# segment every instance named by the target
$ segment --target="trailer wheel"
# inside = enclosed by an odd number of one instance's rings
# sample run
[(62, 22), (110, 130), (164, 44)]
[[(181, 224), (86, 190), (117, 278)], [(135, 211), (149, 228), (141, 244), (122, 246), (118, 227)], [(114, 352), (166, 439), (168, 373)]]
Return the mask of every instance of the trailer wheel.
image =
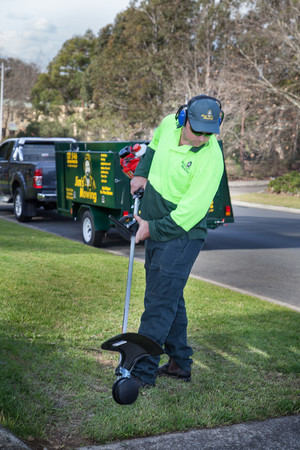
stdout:
[(33, 217), (24, 214), (25, 209), (26, 211), (27, 204), (26, 199), (25, 201), (23, 193), (21, 189), (22, 188), (17, 188), (14, 195), (14, 212), (16, 219), (20, 222), (25, 222), (29, 221)]
[(105, 232), (101, 230), (95, 230), (94, 220), (92, 215), (89, 211), (85, 211), (82, 217), (82, 234), (83, 240), (85, 244), (93, 246), (98, 247), (101, 245)]

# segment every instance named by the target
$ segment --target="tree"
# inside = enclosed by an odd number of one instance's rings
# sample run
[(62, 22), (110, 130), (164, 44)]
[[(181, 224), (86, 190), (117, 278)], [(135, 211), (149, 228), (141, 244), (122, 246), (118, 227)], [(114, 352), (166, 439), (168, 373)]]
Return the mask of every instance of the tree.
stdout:
[(38, 77), (37, 81), (33, 88), (31, 93), (32, 103), (38, 116), (41, 114), (46, 115), (50, 115), (51, 113), (58, 114), (61, 107), (64, 103), (63, 97), (51, 77), (48, 73), (41, 73)]
[[(232, 42), (232, 49), (230, 63), (231, 74), (227, 69), (227, 75), (230, 80), (231, 92), (231, 102), (235, 99), (240, 99), (235, 104), (234, 111), (240, 115), (240, 127), (231, 125), (231, 131), (236, 130), (238, 139), (242, 138), (239, 154), (242, 167), (246, 164), (251, 171), (251, 165), (260, 166), (262, 174), (268, 166), (269, 175), (271, 167), (275, 175), (285, 167), (294, 168), (300, 158), (299, 149), (300, 88), (299, 81), (300, 37), (298, 27), (299, 10), (296, 2), (292, 0), (280, 1), (262, 1), (250, 2), (251, 7), (246, 15), (236, 17), (235, 30), (235, 36)], [(233, 144), (233, 148), (237, 147), (238, 141), (231, 132), (228, 140)]]
[(188, 48), (189, 35), (188, 30), (188, 22), (194, 2), (189, 0), (183, 3), (177, 0), (171, 3), (166, 0), (145, 0), (137, 7), (134, 1), (125, 12), (118, 15), (113, 27), (104, 29), (99, 35), (98, 55), (93, 61), (88, 71), (93, 93), (92, 99), (96, 104), (100, 114), (106, 124), (115, 116), (119, 117), (122, 124), (126, 123), (133, 134), (156, 125), (164, 113), (169, 99), (169, 91), (173, 83), (173, 63), (177, 53), (181, 53), (183, 47)]
[(3, 95), (4, 99), (3, 112), (3, 128), (4, 134), (5, 136), (8, 125), (9, 121), (13, 119), (17, 116), (22, 120), (23, 120), (26, 114), (26, 104), (29, 104), (31, 90), (37, 80), (38, 72), (37, 66), (33, 64), (28, 64), (18, 59), (10, 58), (6, 59), (0, 59), (1, 64), (3, 61), (5, 70), (4, 77), (4, 88)]
[(64, 105), (70, 113), (72, 105), (77, 105), (84, 102), (82, 95), (82, 88), (85, 70), (89, 65), (94, 55), (96, 39), (91, 30), (88, 30), (83, 37), (76, 36), (65, 42), (58, 54), (50, 63), (47, 69), (47, 73), (40, 74), (38, 78), (37, 82), (32, 91), (32, 101), (35, 108), (39, 113), (48, 114), (52, 112), (57, 113), (57, 107)]

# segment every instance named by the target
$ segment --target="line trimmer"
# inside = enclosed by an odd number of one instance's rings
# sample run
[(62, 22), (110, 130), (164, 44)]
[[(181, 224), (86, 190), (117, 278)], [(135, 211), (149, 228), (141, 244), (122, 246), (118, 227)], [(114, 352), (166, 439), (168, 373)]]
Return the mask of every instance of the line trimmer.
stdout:
[[(120, 353), (120, 357), (119, 364), (115, 371), (117, 378), (112, 388), (112, 394), (114, 399), (118, 404), (125, 405), (134, 403), (138, 396), (139, 389), (136, 383), (131, 377), (131, 371), (136, 363), (143, 358), (150, 355), (154, 356), (158, 356), (165, 353), (159, 344), (149, 337), (135, 333), (127, 333), (127, 328), (131, 288), (133, 267), (135, 246), (135, 237), (138, 227), (137, 222), (132, 215), (122, 217), (119, 221), (111, 216), (110, 218), (115, 224), (121, 234), (130, 237), (130, 251), (127, 280), (124, 311), (123, 319), (122, 334), (115, 336), (104, 342), (101, 346), (102, 350), (116, 351)], [(134, 215), (138, 215), (140, 200), (144, 192), (140, 190), (133, 195), (134, 203)]]

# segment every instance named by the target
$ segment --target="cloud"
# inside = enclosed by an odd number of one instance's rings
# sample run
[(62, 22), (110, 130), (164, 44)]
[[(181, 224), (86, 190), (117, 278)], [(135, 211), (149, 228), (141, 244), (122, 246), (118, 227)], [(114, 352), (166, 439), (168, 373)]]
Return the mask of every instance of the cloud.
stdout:
[(35, 62), (36, 64), (45, 66), (45, 56), (49, 53), (54, 56), (55, 52), (52, 47), (51, 43), (48, 43), (45, 35), (41, 33), (27, 32), (17, 32), (13, 30), (8, 32), (0, 32), (0, 56), (6, 58), (10, 57), (20, 59), (28, 63)]
[(30, 17), (27, 13), (23, 13), (11, 12), (9, 13), (7, 13), (6, 16), (7, 18), (13, 20), (17, 20), (26, 21), (30, 19)]
[(18, 26), (15, 22), (14, 26), (17, 28), (2, 31), (0, 28), (0, 57), (9, 58), (7, 57), (17, 58), (27, 62), (34, 62), (45, 67), (45, 54), (51, 60), (57, 52), (54, 41), (48, 35), (55, 36), (57, 28), (52, 22), (43, 17), (38, 18), (34, 21), (27, 14), (17, 13), (11, 13), (6, 15), (7, 18), (9, 16), (19, 23), (22, 22), (22, 26)]
[(0, 50), (3, 55), (4, 56), (9, 57), (7, 56), (15, 57), (19, 54), (20, 50), (20, 49), (24, 51), (25, 50), (24, 46), (24, 42), (21, 36), (16, 31), (12, 30), (11, 31), (0, 33)]
[(131, 0), (84, 0), (52, 0), (48, 2), (37, 0), (0, 0), (1, 4), (0, 13), (1, 20), (0, 33), (0, 58), (18, 58), (27, 62), (35, 62), (43, 68), (56, 56), (64, 42), (76, 35), (83, 35), (88, 29), (92, 29), (95, 34), (103, 27), (109, 23), (113, 23), (117, 13), (127, 8)]
[(52, 33), (56, 32), (57, 27), (53, 24), (49, 22), (46, 18), (42, 17), (43, 18), (40, 18), (35, 22), (33, 27), (34, 27), (35, 30), (43, 32)]

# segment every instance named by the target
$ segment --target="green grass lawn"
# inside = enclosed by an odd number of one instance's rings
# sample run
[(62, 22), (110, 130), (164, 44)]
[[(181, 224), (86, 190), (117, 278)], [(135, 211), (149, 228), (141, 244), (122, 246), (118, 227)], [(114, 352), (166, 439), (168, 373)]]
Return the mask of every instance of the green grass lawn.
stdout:
[(296, 196), (284, 194), (278, 194), (266, 192), (261, 193), (251, 193), (232, 196), (232, 200), (237, 200), (247, 202), (251, 202), (275, 206), (280, 206), (292, 208), (300, 209), (300, 196)]
[[(82, 244), (0, 220), (0, 266), (1, 279), (0, 304), (0, 423), (30, 444), (36, 443), (54, 448), (73, 448), (80, 445), (105, 442), (193, 428), (211, 427), (296, 413), (300, 411), (299, 396), (299, 313), (261, 300), (190, 278), (185, 291), (189, 320), (189, 340), (194, 350), (193, 378), (191, 384), (162, 378), (157, 380), (156, 387), (142, 391), (134, 405), (120, 406), (113, 401), (111, 391), (115, 378), (114, 371), (118, 363), (118, 354), (101, 351), (102, 341), (121, 332), (128, 260)], [(144, 271), (142, 263), (135, 262), (128, 331), (137, 331), (143, 307)]]

